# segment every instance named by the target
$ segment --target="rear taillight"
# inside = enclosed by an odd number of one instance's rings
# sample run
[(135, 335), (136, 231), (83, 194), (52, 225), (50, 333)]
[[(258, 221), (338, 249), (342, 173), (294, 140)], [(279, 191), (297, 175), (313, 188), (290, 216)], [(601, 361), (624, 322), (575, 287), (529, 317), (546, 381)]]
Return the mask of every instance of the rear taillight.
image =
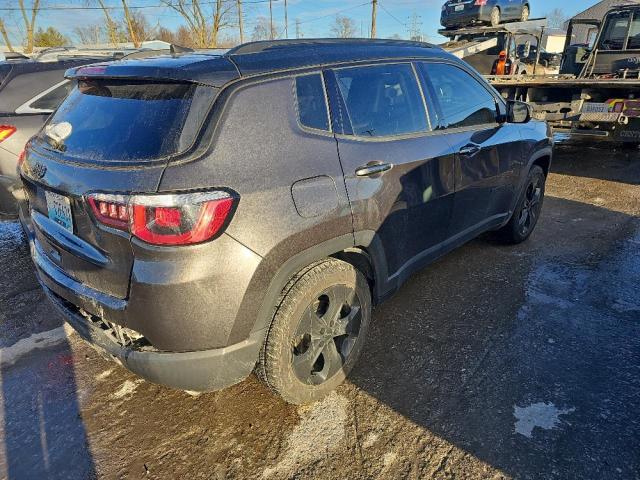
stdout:
[(225, 191), (214, 191), (183, 194), (125, 196), (106, 194), (91, 194), (87, 198), (96, 219), (101, 223), (121, 230), (128, 231), (134, 236), (148, 243), (156, 245), (186, 245), (205, 242), (214, 238), (221, 233), (228, 222), (236, 202), (236, 197)]
[(488, 2), (488, 0), (476, 0), (474, 5), (477, 6), (485, 6)]
[(4, 141), (12, 135), (17, 131), (16, 127), (12, 125), (0, 125), (0, 142)]

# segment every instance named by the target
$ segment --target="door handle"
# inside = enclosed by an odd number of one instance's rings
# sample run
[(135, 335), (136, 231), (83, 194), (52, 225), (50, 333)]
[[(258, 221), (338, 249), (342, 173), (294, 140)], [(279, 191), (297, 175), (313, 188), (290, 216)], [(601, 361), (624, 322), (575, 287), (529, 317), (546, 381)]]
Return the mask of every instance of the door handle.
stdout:
[(389, 170), (394, 166), (390, 163), (371, 163), (364, 166), (357, 168), (355, 172), (356, 176), (370, 176), (383, 173)]
[(459, 155), (470, 157), (475, 155), (480, 152), (481, 148), (480, 146), (476, 145), (466, 145), (459, 150)]

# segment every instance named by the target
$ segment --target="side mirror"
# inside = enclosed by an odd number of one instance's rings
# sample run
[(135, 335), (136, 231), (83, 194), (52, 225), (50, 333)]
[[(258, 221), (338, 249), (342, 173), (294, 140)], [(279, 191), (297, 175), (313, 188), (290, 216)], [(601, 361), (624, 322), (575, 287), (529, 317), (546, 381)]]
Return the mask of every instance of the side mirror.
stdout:
[(532, 116), (532, 109), (530, 105), (524, 102), (512, 100), (507, 101), (507, 108), (506, 119), (508, 123), (521, 124), (527, 123), (531, 120)]

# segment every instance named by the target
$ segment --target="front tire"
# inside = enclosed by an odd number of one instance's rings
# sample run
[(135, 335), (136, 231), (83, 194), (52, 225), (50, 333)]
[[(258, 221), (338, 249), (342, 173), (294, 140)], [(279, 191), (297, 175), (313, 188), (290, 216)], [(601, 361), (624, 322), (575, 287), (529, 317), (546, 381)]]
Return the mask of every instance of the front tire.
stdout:
[(522, 9), (520, 21), (523, 22), (529, 21), (528, 20), (530, 15), (530, 11), (528, 6), (526, 5), (524, 5)]
[(513, 244), (517, 244), (523, 242), (531, 235), (537, 224), (543, 204), (546, 179), (544, 172), (540, 166), (534, 165), (529, 172), (523, 191), (522, 191), (515, 210), (509, 222), (503, 227), (496, 232), (499, 238), (506, 243)]
[(496, 27), (501, 23), (501, 13), (499, 8), (497, 7), (493, 7), (490, 14), (490, 20), (491, 26)]
[(270, 326), (261, 355), (258, 374), (267, 385), (288, 403), (303, 404), (322, 399), (343, 382), (353, 367), (361, 352), (368, 329), (371, 316), (371, 295), (367, 279), (350, 264), (336, 259), (328, 259), (312, 266), (294, 277), (285, 290)]

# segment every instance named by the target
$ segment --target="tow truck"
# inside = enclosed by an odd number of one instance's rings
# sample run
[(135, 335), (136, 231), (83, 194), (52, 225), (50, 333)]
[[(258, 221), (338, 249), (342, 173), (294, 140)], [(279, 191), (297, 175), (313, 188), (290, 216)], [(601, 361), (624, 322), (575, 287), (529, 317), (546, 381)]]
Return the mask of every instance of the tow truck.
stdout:
[[(533, 117), (548, 121), (554, 130), (576, 136), (583, 136), (632, 145), (640, 143), (640, 5), (630, 5), (611, 8), (600, 23), (597, 19), (585, 22), (598, 29), (591, 45), (571, 45), (572, 36), (568, 34), (559, 75), (520, 74), (515, 76), (489, 75), (488, 79), (504, 98), (526, 101), (533, 107)], [(577, 25), (571, 24), (570, 33)]]

